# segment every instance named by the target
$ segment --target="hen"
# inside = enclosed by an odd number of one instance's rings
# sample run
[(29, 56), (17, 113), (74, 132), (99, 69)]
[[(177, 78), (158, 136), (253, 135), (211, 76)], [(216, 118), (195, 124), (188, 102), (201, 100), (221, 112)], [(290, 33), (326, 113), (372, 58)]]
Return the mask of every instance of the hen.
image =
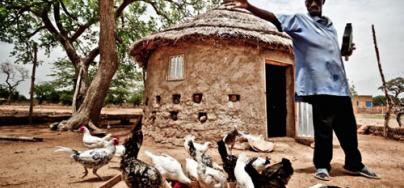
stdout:
[(245, 170), (249, 175), (253, 181), (255, 188), (285, 188), (290, 178), (293, 174), (293, 169), (289, 160), (284, 158), (283, 157), (282, 161), (269, 167), (265, 168), (261, 174), (255, 169), (253, 164), (254, 160), (252, 160), (246, 165)]
[(200, 162), (201, 162), (209, 167), (212, 167), (219, 168), (219, 166), (217, 164), (213, 162), (212, 157), (207, 154), (205, 153), (207, 152), (201, 152), (201, 151), (196, 149), (194, 143), (192, 139), (190, 140), (186, 140), (184, 144), (185, 145), (187, 146), (186, 149), (189, 154), (195, 161)]
[(199, 178), (199, 182), (200, 182), (203, 188), (224, 188), (226, 185), (226, 178), (224, 174), (220, 171), (216, 169), (209, 167), (204, 164), (200, 162), (199, 161), (197, 168), (197, 173)]
[(81, 126), (79, 130), (85, 134), (83, 134), (83, 138), (82, 140), (84, 145), (89, 148), (93, 149), (94, 148), (100, 148), (104, 147), (104, 142), (110, 140), (111, 140), (112, 136), (111, 134), (107, 134), (107, 135), (101, 138), (100, 137), (92, 136), (89, 130), (89, 129), (84, 126)]
[(191, 181), (184, 173), (182, 169), (181, 165), (177, 160), (170, 156), (166, 154), (158, 155), (156, 155), (148, 151), (144, 151), (146, 155), (151, 158), (152, 162), (157, 169), (159, 170), (160, 174), (168, 180), (175, 181), (188, 185), (191, 185)]
[(191, 135), (187, 135), (184, 139), (185, 140), (184, 145), (184, 149), (185, 147), (186, 151), (189, 151), (189, 144), (187, 143), (192, 142), (193, 142), (193, 144), (197, 152), (203, 153), (207, 153), (206, 152), (209, 148), (210, 145), (211, 147), (211, 142), (205, 142), (204, 144), (200, 144), (196, 142), (195, 141), (195, 137)]
[(223, 168), (228, 175), (227, 181), (230, 182), (235, 182), (236, 180), (234, 173), (234, 169), (236, 165), (237, 159), (237, 157), (233, 155), (229, 155), (226, 148), (225, 143), (223, 140), (221, 140), (217, 142), (218, 146), (218, 150), (222, 160), (223, 164)]
[(103, 178), (97, 174), (97, 170), (103, 166), (109, 163), (109, 161), (113, 158), (115, 151), (115, 146), (118, 142), (119, 141), (115, 138), (105, 143), (106, 148), (101, 148), (93, 149), (85, 151), (78, 151), (70, 148), (59, 146), (57, 146), (58, 149), (54, 151), (57, 152), (65, 152), (70, 153), (72, 158), (77, 162), (83, 165), (85, 171), (83, 177), (85, 177), (88, 173), (88, 172), (87, 168), (91, 168), (93, 169), (92, 173), (102, 180)]
[(223, 140), (226, 145), (230, 146), (230, 149), (229, 149), (226, 147), (230, 154), (231, 154), (233, 148), (236, 142), (237, 135), (238, 136), (240, 136), (240, 134), (237, 129), (236, 126), (232, 131), (228, 132), (224, 137)]
[(234, 171), (238, 187), (243, 188), (254, 188), (254, 184), (252, 179), (245, 169), (246, 165), (250, 162), (250, 158), (244, 153), (241, 153), (238, 158), (236, 164)]
[(142, 161), (137, 159), (139, 151), (143, 141), (143, 134), (141, 130), (142, 126), (141, 117), (135, 126), (131, 131), (131, 135), (129, 139), (124, 143), (125, 148), (126, 148), (124, 153), (122, 157), (121, 163), (122, 177), (128, 187), (133, 188), (146, 188), (144, 187), (153, 188), (158, 188), (164, 185), (165, 181), (162, 180), (162, 176), (156, 168)]

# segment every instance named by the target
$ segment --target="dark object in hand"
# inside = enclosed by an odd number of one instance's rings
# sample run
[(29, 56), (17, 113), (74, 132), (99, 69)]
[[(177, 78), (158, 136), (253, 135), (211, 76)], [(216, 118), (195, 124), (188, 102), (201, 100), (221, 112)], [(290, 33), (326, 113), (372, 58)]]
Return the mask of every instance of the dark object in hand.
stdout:
[(352, 25), (351, 23), (347, 23), (345, 27), (345, 29), (342, 42), (341, 52), (341, 56), (344, 56), (347, 61), (348, 59), (348, 57), (352, 55), (353, 51), (355, 48), (355, 46), (353, 42), (353, 32)]

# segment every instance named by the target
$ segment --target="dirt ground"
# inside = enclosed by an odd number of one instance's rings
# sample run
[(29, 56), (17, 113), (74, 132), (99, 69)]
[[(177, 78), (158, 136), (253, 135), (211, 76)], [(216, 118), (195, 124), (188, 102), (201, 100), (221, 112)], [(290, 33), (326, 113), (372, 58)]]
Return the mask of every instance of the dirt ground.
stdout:
[[(47, 124), (38, 126), (0, 126), (0, 134), (31, 135), (39, 136), (44, 138), (44, 142), (30, 142), (0, 141), (0, 151), (2, 155), (0, 159), (0, 187), (96, 187), (104, 183), (90, 173), (87, 177), (81, 178), (83, 170), (80, 164), (76, 163), (69, 158), (68, 154), (60, 153), (54, 153), (55, 146), (62, 146), (71, 147), (80, 150), (86, 150), (81, 141), (82, 134), (74, 132), (64, 132), (60, 133), (51, 131), (47, 128)], [(333, 169), (331, 175), (333, 179), (329, 182), (321, 182), (315, 179), (312, 175), (314, 171), (311, 160), (313, 152), (311, 148), (306, 146), (295, 143), (292, 139), (277, 139), (275, 142), (275, 150), (271, 153), (260, 153), (248, 152), (250, 156), (267, 156), (271, 157), (273, 163), (278, 162), (283, 157), (291, 159), (295, 172), (290, 181), (287, 187), (308, 187), (320, 183), (325, 183), (329, 185), (337, 185), (343, 187), (404, 187), (404, 150), (403, 143), (385, 139), (381, 137), (365, 135), (359, 135), (359, 142), (363, 157), (363, 161), (372, 169), (384, 178), (380, 180), (371, 180), (361, 177), (348, 176), (343, 172), (342, 167), (344, 160), (344, 156), (342, 151), (336, 143), (334, 150)], [(178, 159), (183, 163), (187, 155), (182, 147), (175, 147), (167, 145), (156, 144), (150, 139), (146, 137), (139, 157), (147, 162), (151, 162), (143, 155), (143, 150), (148, 150), (159, 153), (162, 152), (167, 153)], [(109, 178), (119, 173), (119, 158), (114, 158), (110, 163), (99, 170), (99, 174), (105, 178)], [(116, 134), (120, 134), (129, 130), (128, 128), (112, 128), (110, 131)], [(214, 157), (215, 161), (220, 161), (216, 148), (212, 148), (209, 152)], [(236, 155), (242, 151), (235, 150)]]
[[(50, 131), (47, 124), (33, 126), (19, 125), (8, 126), (6, 125), (0, 126), (0, 134), (27, 135), (43, 137), (44, 142), (21, 142), (0, 140), (0, 187), (97, 187), (106, 182), (97, 179), (91, 172), (86, 178), (81, 178), (83, 171), (81, 164), (75, 163), (66, 153), (54, 153), (55, 146), (65, 146), (80, 150), (87, 149), (81, 144), (82, 134), (75, 132), (58, 132)], [(371, 180), (361, 177), (350, 176), (344, 173), (342, 168), (344, 161), (344, 155), (336, 139), (334, 143), (334, 157), (332, 162), (333, 170), (331, 174), (332, 180), (328, 182), (319, 181), (313, 177), (314, 169), (312, 165), (312, 159), (313, 149), (307, 146), (299, 144), (290, 138), (275, 139), (275, 150), (271, 153), (263, 153), (235, 150), (234, 153), (246, 152), (251, 156), (269, 156), (274, 164), (284, 158), (291, 159), (295, 172), (288, 185), (289, 188), (309, 187), (318, 183), (343, 187), (404, 187), (404, 147), (403, 142), (388, 140), (378, 136), (366, 135), (359, 135), (359, 144), (364, 163), (381, 176), (382, 180)], [(143, 153), (144, 149), (157, 153), (166, 153), (178, 159), (183, 164), (187, 155), (184, 148), (154, 143), (152, 139), (146, 136), (138, 158), (150, 163)], [(119, 173), (119, 158), (115, 157), (108, 165), (100, 169), (98, 173), (106, 179), (110, 178)], [(116, 128), (112, 127), (109, 131), (116, 135), (120, 135), (130, 130), (130, 127), (124, 128)], [(220, 165), (220, 158), (216, 148), (211, 148), (209, 152)], [(55, 106), (51, 111), (58, 110), (62, 111), (67, 109)], [(9, 107), (0, 106), (0, 112), (9, 109)], [(115, 113), (118, 109), (109, 109), (108, 113)], [(22, 111), (27, 108), (21, 107)], [(44, 111), (48, 107), (43, 107)], [(120, 125), (116, 127), (124, 127)]]

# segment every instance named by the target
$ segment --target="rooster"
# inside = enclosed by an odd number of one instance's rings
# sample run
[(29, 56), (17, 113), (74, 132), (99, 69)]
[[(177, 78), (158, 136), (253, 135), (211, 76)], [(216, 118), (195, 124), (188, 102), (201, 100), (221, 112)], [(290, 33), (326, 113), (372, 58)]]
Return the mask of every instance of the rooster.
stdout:
[(161, 175), (167, 179), (167, 180), (176, 181), (186, 185), (191, 185), (191, 181), (184, 173), (182, 169), (181, 165), (177, 160), (170, 156), (166, 154), (158, 155), (156, 155), (148, 151), (145, 151), (145, 153), (150, 159), (151, 157), (152, 163), (153, 163), (155, 168), (157, 168)]
[(254, 160), (250, 160), (250, 162), (246, 165), (245, 170), (249, 175), (253, 181), (255, 188), (285, 188), (290, 178), (293, 174), (293, 169), (289, 160), (284, 158), (283, 157), (282, 161), (269, 167), (265, 168), (261, 174), (255, 169), (253, 164)]
[(99, 179), (103, 180), (103, 178), (97, 174), (97, 170), (103, 166), (109, 163), (109, 161), (113, 158), (115, 151), (115, 145), (118, 144), (118, 140), (115, 138), (105, 143), (105, 148), (98, 148), (85, 151), (78, 151), (70, 148), (59, 146), (57, 146), (58, 149), (54, 151), (57, 152), (65, 152), (70, 153), (72, 158), (77, 162), (83, 165), (85, 171), (83, 177), (87, 176), (88, 172), (87, 168), (92, 168), (93, 170), (93, 174), (97, 176)]
[(140, 118), (135, 127), (131, 131), (131, 135), (128, 140), (124, 143), (125, 151), (122, 157), (121, 163), (122, 177), (128, 187), (133, 188), (142, 188), (146, 187), (151, 188), (158, 188), (163, 186), (166, 182), (162, 180), (162, 176), (156, 168), (142, 161), (137, 159), (139, 151), (143, 141), (143, 134), (141, 130), (142, 126), (142, 122)]
[(89, 130), (89, 129), (84, 126), (81, 126), (79, 130), (79, 131), (84, 133), (83, 136), (83, 140), (82, 138), (83, 144), (88, 148), (92, 148), (90, 149), (96, 148), (100, 148), (104, 147), (104, 142), (107, 141), (111, 140), (112, 136), (111, 134), (107, 134), (107, 135), (101, 138), (94, 136), (92, 136)]

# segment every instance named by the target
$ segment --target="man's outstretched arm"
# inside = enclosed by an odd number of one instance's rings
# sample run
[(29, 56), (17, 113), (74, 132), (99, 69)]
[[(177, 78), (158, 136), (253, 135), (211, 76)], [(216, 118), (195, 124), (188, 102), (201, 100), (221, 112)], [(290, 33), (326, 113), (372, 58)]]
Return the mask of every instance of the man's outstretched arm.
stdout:
[(277, 18), (273, 13), (256, 7), (252, 5), (246, 0), (232, 0), (234, 1), (230, 1), (228, 4), (237, 8), (243, 8), (248, 10), (256, 16), (268, 21), (274, 24), (280, 33), (281, 31), (282, 33), (282, 26), (280, 22)]

